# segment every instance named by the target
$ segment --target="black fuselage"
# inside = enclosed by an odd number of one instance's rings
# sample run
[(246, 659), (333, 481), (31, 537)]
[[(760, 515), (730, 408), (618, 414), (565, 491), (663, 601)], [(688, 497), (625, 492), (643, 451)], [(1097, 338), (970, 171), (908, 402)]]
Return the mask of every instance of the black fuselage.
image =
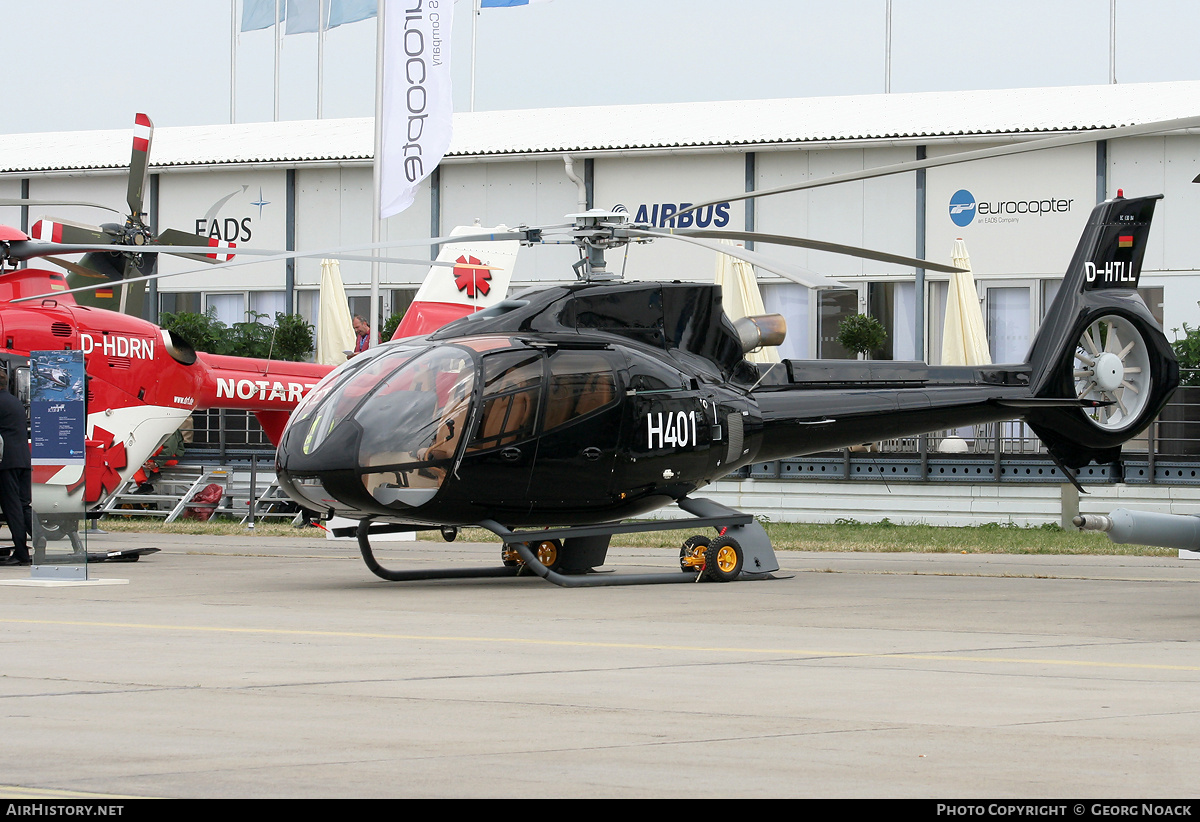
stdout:
[(531, 291), (423, 337), (394, 342), (352, 360), (326, 377), (294, 412), (278, 451), (279, 478), (287, 493), (308, 507), (352, 517), (454, 526), (492, 520), (507, 526), (570, 525), (625, 519), (663, 506), (753, 461), (790, 457), (931, 431), (1016, 418), (1025, 419), (1056, 460), (1070, 468), (1119, 458), (1120, 445), (1145, 429), (1178, 384), (1178, 367), (1171, 348), (1136, 291), (1156, 197), (1110, 200), (1095, 207), (1053, 303), (1024, 363), (963, 368), (887, 361), (790, 361), (758, 367), (745, 360), (740, 336), (722, 308), (719, 286), (678, 283), (588, 283)]

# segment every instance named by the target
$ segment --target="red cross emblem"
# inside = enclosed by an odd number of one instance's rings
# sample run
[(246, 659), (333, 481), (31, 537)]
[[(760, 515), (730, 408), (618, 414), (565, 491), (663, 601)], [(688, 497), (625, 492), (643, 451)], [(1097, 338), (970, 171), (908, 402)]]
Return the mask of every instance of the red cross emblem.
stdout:
[(73, 493), (81, 484), (86, 482), (84, 497), (86, 502), (95, 502), (100, 500), (105, 493), (115, 492), (120, 484), (119, 470), (128, 464), (124, 442), (114, 442), (114, 434), (95, 426), (92, 438), (85, 440), (86, 448), (86, 461), (84, 475), (80, 480), (67, 489)]
[(490, 270), (474, 267), (484, 265), (479, 259), (473, 256), (461, 256), (455, 261), (458, 265), (453, 268), (455, 284), (459, 291), (465, 292), (468, 297), (474, 299), (477, 295), (486, 296), (489, 292), (491, 275)]

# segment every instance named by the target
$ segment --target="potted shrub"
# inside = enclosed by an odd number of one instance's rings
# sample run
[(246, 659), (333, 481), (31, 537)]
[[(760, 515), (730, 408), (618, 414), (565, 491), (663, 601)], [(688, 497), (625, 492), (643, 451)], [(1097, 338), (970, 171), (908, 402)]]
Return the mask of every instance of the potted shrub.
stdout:
[(862, 314), (858, 314), (846, 318), (840, 322), (837, 338), (838, 343), (846, 349), (855, 353), (869, 358), (871, 353), (882, 349), (887, 339), (887, 334), (882, 324), (875, 318)]

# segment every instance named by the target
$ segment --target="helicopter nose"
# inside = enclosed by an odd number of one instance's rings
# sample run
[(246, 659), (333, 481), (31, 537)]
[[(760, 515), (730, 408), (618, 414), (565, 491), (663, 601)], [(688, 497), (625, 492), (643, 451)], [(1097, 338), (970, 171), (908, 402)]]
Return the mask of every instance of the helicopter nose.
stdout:
[(445, 482), (468, 421), (475, 367), (470, 354), (457, 346), (438, 346), (431, 349), (397, 349), (364, 365), (351, 365), (342, 379), (321, 387), (322, 393), (300, 407), (287, 427), (278, 452), (279, 469), (292, 480), (293, 487), (306, 478), (320, 483), (327, 495), (361, 511), (408, 512), (431, 501)]

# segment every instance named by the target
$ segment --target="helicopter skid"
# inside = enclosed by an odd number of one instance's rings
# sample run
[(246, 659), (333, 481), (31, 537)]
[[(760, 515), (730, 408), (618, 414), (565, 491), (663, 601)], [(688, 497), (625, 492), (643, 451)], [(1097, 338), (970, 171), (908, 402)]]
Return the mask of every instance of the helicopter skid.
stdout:
[[(505, 540), (505, 547), (515, 552), (521, 563), (487, 568), (398, 571), (385, 568), (378, 563), (370, 546), (371, 520), (360, 521), (357, 533), (360, 550), (369, 569), (378, 576), (389, 581), (413, 581), (437, 579), (516, 576), (526, 569), (560, 587), (574, 588), (625, 585), (685, 583), (707, 578), (706, 574), (672, 573), (598, 575), (593, 568), (604, 564), (610, 539), (614, 534), (674, 530), (686, 527), (725, 528), (724, 536), (734, 538), (742, 551), (741, 567), (733, 579), (768, 579), (779, 566), (765, 530), (752, 516), (707, 499), (686, 497), (676, 502), (679, 508), (694, 516), (689, 519), (650, 522), (618, 523), (515, 532), (492, 520), (477, 523)], [(530, 546), (545, 541), (561, 541), (562, 562), (552, 562), (554, 568), (547, 567)]]

